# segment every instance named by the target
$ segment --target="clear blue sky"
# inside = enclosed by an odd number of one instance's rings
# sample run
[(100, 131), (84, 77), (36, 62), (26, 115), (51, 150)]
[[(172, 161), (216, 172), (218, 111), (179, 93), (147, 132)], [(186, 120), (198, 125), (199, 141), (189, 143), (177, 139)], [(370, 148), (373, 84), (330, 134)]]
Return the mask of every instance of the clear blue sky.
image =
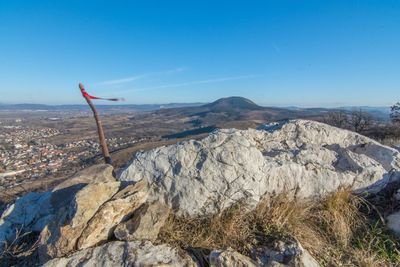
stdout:
[(328, 106), (353, 105), (389, 105), (400, 99), (400, 1), (371, 0), (299, 1), (276, 0), (254, 1), (172, 1), (76, 1), (68, 0), (34, 1), (0, 0), (0, 103), (26, 102), (54, 104), (83, 103), (76, 85), (82, 80), (89, 92), (102, 96), (125, 97), (129, 103), (206, 102), (222, 97), (237, 95), (247, 97), (260, 104), (267, 105)]

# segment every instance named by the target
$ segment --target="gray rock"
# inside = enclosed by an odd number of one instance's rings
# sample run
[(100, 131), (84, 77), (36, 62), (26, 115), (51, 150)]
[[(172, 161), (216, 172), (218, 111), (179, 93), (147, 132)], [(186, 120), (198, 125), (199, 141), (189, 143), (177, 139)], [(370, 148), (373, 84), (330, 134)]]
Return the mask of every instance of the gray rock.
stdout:
[(397, 211), (391, 214), (386, 217), (387, 223), (387, 227), (391, 230), (397, 235), (400, 236), (400, 211)]
[(258, 266), (277, 266), (300, 267), (320, 267), (319, 263), (310, 255), (308, 251), (304, 249), (298, 241), (293, 240), (284, 242), (282, 241), (276, 241), (271, 248), (263, 247), (259, 247), (254, 249), (252, 255)]
[(44, 264), (44, 267), (54, 267), (77, 266), (95, 267), (96, 266), (112, 267), (117, 266), (166, 266), (187, 267), (198, 266), (187, 253), (176, 248), (169, 247), (168, 245), (162, 245), (154, 246), (149, 242), (125, 242), (115, 241), (93, 248), (85, 249), (74, 253), (67, 257), (53, 259)]
[(114, 232), (116, 238), (120, 240), (128, 241), (139, 240), (147, 240), (154, 241), (157, 237), (161, 228), (164, 224), (169, 214), (169, 208), (165, 205), (158, 202), (148, 204), (144, 204), (141, 208), (137, 209), (131, 219), (121, 223), (116, 228)]
[(222, 251), (216, 250), (211, 252), (209, 257), (210, 259), (210, 267), (254, 267), (258, 266), (256, 262), (249, 258), (231, 249), (229, 249)]
[(299, 267), (320, 267), (319, 263), (296, 241), (286, 243), (281, 241), (275, 243), (273, 248), (260, 247), (253, 250), (253, 254), (251, 258), (243, 255), (231, 249), (223, 250), (216, 250), (211, 252), (209, 257), (210, 259), (210, 267), (226, 267), (235, 266), (239, 267), (250, 266), (250, 267), (254, 266), (269, 267), (276, 266)]

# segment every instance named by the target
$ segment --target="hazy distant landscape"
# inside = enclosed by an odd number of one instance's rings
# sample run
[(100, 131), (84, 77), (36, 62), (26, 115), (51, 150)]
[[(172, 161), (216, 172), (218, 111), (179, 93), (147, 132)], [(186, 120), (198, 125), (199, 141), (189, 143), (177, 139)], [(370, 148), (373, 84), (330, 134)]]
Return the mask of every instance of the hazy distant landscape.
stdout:
[[(130, 104), (101, 105), (96, 105), (98, 109), (107, 112), (123, 112), (146, 111), (153, 111), (161, 109), (166, 109), (188, 107), (196, 107), (205, 105), (208, 103), (168, 103), (166, 104), (136, 104), (138, 105)], [(87, 105), (55, 105), (33, 104), (0, 104), (0, 111), (48, 111), (46, 112), (54, 111), (80, 111), (87, 112), (88, 110)], [(346, 107), (327, 108), (326, 110), (338, 109), (341, 110), (346, 110), (350, 111), (356, 109), (361, 109), (372, 114), (374, 114), (378, 117), (384, 119), (389, 119), (390, 107), (381, 107), (359, 106), (344, 106)], [(302, 108), (293, 106), (283, 107), (278, 108), (297, 111), (306, 110), (321, 110), (325, 108)]]

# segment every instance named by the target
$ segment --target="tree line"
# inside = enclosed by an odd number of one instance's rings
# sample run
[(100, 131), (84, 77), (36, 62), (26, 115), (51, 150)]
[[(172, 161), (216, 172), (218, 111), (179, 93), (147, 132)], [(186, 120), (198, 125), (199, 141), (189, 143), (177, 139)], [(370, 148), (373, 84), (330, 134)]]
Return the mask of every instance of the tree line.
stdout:
[(400, 102), (397, 102), (395, 105), (391, 106), (391, 110), (390, 117), (393, 124), (399, 125), (400, 123)]
[(348, 129), (366, 135), (379, 141), (388, 140), (399, 140), (400, 136), (400, 101), (390, 107), (390, 121), (384, 121), (376, 119), (369, 113), (360, 109), (355, 109), (351, 111), (345, 110), (336, 110), (329, 113), (323, 118), (324, 122), (331, 125), (341, 128)]
[(366, 112), (361, 109), (356, 109), (350, 112), (345, 110), (337, 110), (331, 112), (324, 118), (325, 122), (336, 127), (352, 130), (359, 133), (369, 128), (373, 123), (373, 117), (367, 112)]

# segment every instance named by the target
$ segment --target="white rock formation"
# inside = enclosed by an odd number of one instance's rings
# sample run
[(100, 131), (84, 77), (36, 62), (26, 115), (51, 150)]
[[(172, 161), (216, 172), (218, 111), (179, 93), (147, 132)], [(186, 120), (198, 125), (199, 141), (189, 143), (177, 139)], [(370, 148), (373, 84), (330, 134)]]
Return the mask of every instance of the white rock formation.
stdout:
[(294, 120), (279, 124), (268, 125), (259, 130), (221, 130), (213, 133), (201, 141), (186, 141), (173, 145), (161, 147), (145, 152), (137, 153), (126, 169), (119, 174), (119, 181), (139, 181), (146, 178), (150, 186), (150, 200), (164, 203), (172, 208), (180, 215), (197, 215), (207, 213), (216, 213), (240, 199), (246, 199), (253, 208), (265, 194), (287, 193), (300, 198), (318, 197), (334, 191), (341, 187), (350, 187), (355, 190), (378, 190), (390, 180), (399, 178), (400, 160), (399, 152), (356, 133), (313, 121), (301, 120)]

